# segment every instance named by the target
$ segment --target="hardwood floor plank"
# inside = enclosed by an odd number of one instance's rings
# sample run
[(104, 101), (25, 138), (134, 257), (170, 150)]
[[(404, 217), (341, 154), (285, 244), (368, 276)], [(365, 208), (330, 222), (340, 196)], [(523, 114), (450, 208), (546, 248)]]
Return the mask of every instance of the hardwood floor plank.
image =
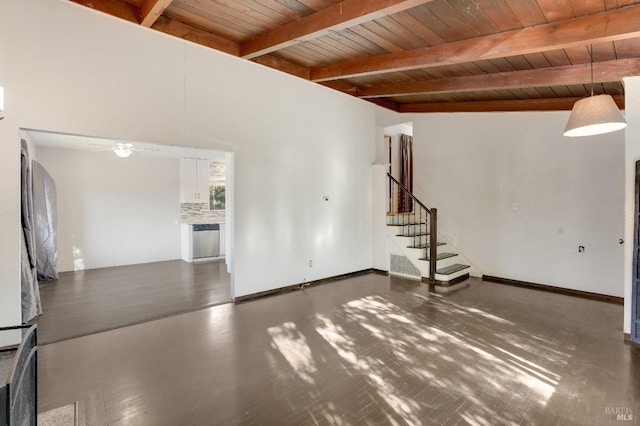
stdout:
[(78, 400), (86, 401), (88, 424), (276, 424), (281, 425), (326, 424), (618, 424), (604, 411), (608, 407), (627, 407), (637, 413), (640, 390), (640, 349), (623, 341), (620, 326), (623, 307), (602, 302), (472, 280), (467, 289), (444, 296), (430, 293), (427, 285), (390, 276), (371, 274), (236, 305), (229, 304), (40, 347), (39, 361), (39, 411), (43, 411)]
[(39, 343), (44, 344), (111, 329), (230, 301), (230, 278), (223, 260), (195, 263), (189, 263), (177, 260), (62, 273), (57, 281), (41, 282), (40, 289), (44, 313), (33, 321), (38, 324)]

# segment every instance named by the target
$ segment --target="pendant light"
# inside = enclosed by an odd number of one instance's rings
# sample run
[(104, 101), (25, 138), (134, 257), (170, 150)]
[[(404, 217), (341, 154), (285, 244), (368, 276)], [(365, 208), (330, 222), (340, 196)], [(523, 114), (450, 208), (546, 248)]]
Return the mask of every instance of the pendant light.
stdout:
[(598, 95), (594, 96), (593, 89), (594, 84), (593, 71), (593, 49), (591, 44), (590, 49), (591, 85), (591, 92), (590, 96), (576, 102), (573, 107), (571, 114), (563, 134), (564, 136), (573, 137), (597, 135), (611, 132), (623, 129), (627, 126), (626, 122), (612, 97), (608, 94)]

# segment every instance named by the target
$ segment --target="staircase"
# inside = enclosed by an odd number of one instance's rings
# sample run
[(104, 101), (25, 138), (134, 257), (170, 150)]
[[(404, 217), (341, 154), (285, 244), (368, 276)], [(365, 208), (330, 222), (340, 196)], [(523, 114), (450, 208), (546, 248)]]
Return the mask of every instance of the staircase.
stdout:
[(423, 281), (433, 284), (438, 288), (449, 288), (469, 278), (470, 265), (459, 263), (459, 255), (447, 242), (437, 239), (437, 210), (433, 208), (429, 209), (421, 202), (406, 188), (389, 174), (387, 174), (389, 181), (390, 203), (387, 215), (387, 235), (390, 241), (396, 246), (419, 273)]

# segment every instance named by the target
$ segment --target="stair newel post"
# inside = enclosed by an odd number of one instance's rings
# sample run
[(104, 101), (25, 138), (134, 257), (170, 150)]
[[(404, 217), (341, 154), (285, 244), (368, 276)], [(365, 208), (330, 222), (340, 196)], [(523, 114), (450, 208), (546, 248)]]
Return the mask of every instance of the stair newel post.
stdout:
[(431, 283), (435, 283), (436, 268), (437, 256), (437, 208), (431, 208), (430, 212), (430, 216), (429, 247), (429, 279)]

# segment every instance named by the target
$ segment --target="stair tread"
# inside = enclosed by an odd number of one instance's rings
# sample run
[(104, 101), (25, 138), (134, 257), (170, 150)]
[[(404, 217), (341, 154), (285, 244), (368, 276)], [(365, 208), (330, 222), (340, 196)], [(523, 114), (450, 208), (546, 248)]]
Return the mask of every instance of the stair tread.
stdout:
[(459, 264), (455, 264), (444, 268), (442, 268), (436, 271), (436, 274), (443, 275), (449, 275), (454, 273), (465, 269), (470, 268), (470, 265)]
[(388, 224), (386, 225), (388, 226), (405, 226), (414, 225), (412, 226), (419, 225), (426, 225), (426, 222), (411, 222), (409, 223), (402, 223), (394, 224), (396, 223)]
[(387, 216), (402, 216), (411, 215), (415, 215), (415, 212), (387, 212)]
[[(448, 253), (444, 252), (446, 253), (441, 253), (437, 255), (436, 260), (441, 260), (457, 256), (459, 255), (456, 253)], [(425, 258), (420, 258), (419, 260), (429, 261), (431, 259), (428, 257), (423, 257)]]
[[(419, 249), (422, 249), (430, 247), (428, 244), (417, 244), (419, 245), (407, 246), (409, 248)], [(444, 242), (438, 242), (437, 245), (438, 246), (446, 245), (446, 243)]]
[(430, 235), (428, 232), (413, 232), (415, 233), (397, 234), (396, 235), (396, 236), (401, 237), (414, 237)]

